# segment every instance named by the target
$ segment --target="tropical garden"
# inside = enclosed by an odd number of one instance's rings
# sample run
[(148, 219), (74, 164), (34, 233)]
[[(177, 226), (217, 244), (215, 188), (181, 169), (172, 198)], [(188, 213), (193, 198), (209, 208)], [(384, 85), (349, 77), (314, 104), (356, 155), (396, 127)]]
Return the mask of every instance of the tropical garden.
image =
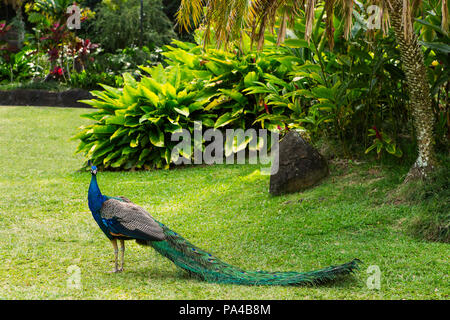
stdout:
[[(4, 262), (0, 264), (0, 299), (59, 299), (63, 298), (114, 299), (448, 299), (450, 220), (450, 119), (449, 96), (450, 49), (447, 1), (261, 0), (200, 1), (132, 0), (1, 0), (0, 5), (0, 93), (27, 90), (63, 92), (74, 88), (89, 91), (91, 98), (82, 100), (84, 108), (17, 106), (0, 107), (0, 171), (0, 252)], [(205, 283), (190, 279), (148, 248), (131, 244), (124, 273), (108, 275), (105, 265), (112, 259), (109, 245), (92, 219), (87, 203), (90, 164), (99, 169), (99, 183), (108, 195), (125, 195), (194, 243), (229, 262), (249, 270), (312, 270), (358, 257), (363, 263), (352, 279), (325, 286), (277, 287), (253, 287)], [(329, 174), (320, 184), (300, 192), (273, 197), (267, 191), (269, 179), (255, 164), (177, 165), (173, 153), (177, 143), (172, 136), (183, 131), (193, 133), (198, 122), (204, 130), (263, 129), (280, 134), (280, 138), (295, 130), (328, 160)], [(225, 154), (234, 154), (251, 146), (251, 138), (224, 144)], [(382, 274), (380, 286), (369, 285), (370, 266), (376, 266)], [(67, 286), (74, 265), (81, 273), (81, 287)], [(196, 160), (195, 145), (181, 154), (185, 159)]]

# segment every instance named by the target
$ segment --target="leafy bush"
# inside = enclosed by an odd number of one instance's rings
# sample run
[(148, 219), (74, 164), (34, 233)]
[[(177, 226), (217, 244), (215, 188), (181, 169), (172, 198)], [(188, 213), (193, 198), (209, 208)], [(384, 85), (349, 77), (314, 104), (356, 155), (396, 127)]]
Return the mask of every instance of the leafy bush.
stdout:
[[(217, 128), (266, 128), (270, 130), (303, 129), (314, 140), (323, 139), (339, 142), (345, 156), (356, 152), (360, 154), (375, 149), (379, 155), (382, 150), (400, 158), (403, 153), (398, 142), (399, 136), (410, 137), (411, 113), (407, 106), (405, 77), (400, 64), (400, 56), (395, 44), (394, 34), (390, 33), (385, 36), (380, 32), (372, 33), (372, 38), (366, 38), (366, 24), (358, 20), (352, 28), (352, 41), (342, 41), (343, 23), (337, 17), (333, 52), (327, 49), (324, 22), (317, 23), (309, 43), (304, 40), (304, 20), (294, 21), (293, 31), (282, 46), (275, 46), (276, 40), (270, 33), (266, 34), (266, 45), (263, 52), (248, 50), (250, 46), (247, 38), (232, 52), (208, 48), (204, 50), (198, 45), (176, 41), (174, 46), (167, 46), (162, 54), (168, 67), (145, 68), (156, 82), (154, 74), (164, 74), (178, 68), (182, 79), (175, 89), (174, 97), (183, 90), (205, 99), (198, 112), (208, 116), (208, 125)], [(166, 166), (170, 165), (170, 159), (163, 158), (164, 150), (141, 163), (140, 157), (126, 155), (129, 163), (114, 163), (119, 168)], [(94, 135), (91, 127), (78, 137), (82, 140), (79, 150), (89, 157), (99, 156), (90, 151), (98, 148), (99, 135)], [(168, 105), (166, 95), (149, 87), (148, 80), (141, 80), (136, 86), (149, 88), (162, 102), (154, 107), (169, 110), (185, 110), (190, 106), (182, 105), (174, 98)], [(120, 97), (111, 98), (104, 92), (100, 100), (89, 102), (102, 110), (104, 104), (111, 104)], [(130, 96), (136, 97), (139, 108), (142, 101), (138, 93), (126, 86), (120, 93), (127, 91)], [(105, 126), (107, 117), (103, 114), (94, 125)], [(109, 167), (105, 154), (96, 163)], [(192, 130), (192, 121), (186, 121), (181, 128)], [(381, 141), (373, 127), (383, 133)], [(128, 111), (123, 114), (124, 118), (134, 117)], [(110, 149), (119, 152), (122, 147), (117, 146)], [(146, 133), (143, 126), (141, 139)], [(105, 141), (104, 148), (111, 147)], [(134, 127), (142, 127), (141, 122)], [(144, 114), (150, 111), (141, 110)], [(191, 111), (186, 112), (190, 117)], [(202, 32), (200, 28), (197, 36)]]
[(111, 86), (122, 86), (123, 84), (122, 77), (113, 74), (109, 74), (104, 72), (97, 73), (84, 70), (79, 73), (75, 73), (71, 74), (70, 78), (67, 83), (72, 87), (86, 89), (90, 90), (93, 89), (101, 89), (100, 83)]
[(174, 144), (170, 140), (169, 134), (185, 128), (192, 130), (194, 120), (201, 121), (205, 124), (213, 125), (209, 115), (201, 112), (208, 100), (201, 96), (202, 91), (189, 89), (181, 84), (181, 72), (179, 68), (173, 68), (166, 72), (159, 67), (148, 71), (153, 72), (153, 77), (143, 77), (140, 82), (136, 82), (129, 74), (124, 75), (125, 85), (122, 91), (103, 85), (105, 92), (95, 91), (91, 92), (100, 99), (85, 102), (101, 110), (91, 114), (84, 115), (84, 117), (95, 120), (95, 124), (84, 127), (80, 133), (74, 137), (82, 139), (77, 151), (84, 151), (87, 157), (94, 160), (95, 165), (114, 168), (121, 167), (128, 169), (132, 167), (143, 168), (155, 167), (159, 168), (166, 167), (171, 163), (170, 155)]
[[(177, 143), (170, 141), (170, 134), (185, 129), (193, 132), (194, 121), (201, 121), (205, 129), (212, 127), (217, 128), (229, 127), (234, 128), (266, 127), (273, 130), (283, 123), (277, 113), (268, 114), (265, 105), (258, 102), (263, 98), (257, 93), (249, 93), (245, 94), (244, 90), (251, 87), (256, 81), (266, 78), (276, 78), (275, 73), (281, 77), (286, 76), (289, 69), (273, 55), (271, 51), (257, 55), (253, 53), (240, 55), (213, 49), (203, 52), (201, 47), (194, 44), (173, 41), (179, 47), (169, 46), (164, 54), (168, 67), (164, 68), (160, 65), (151, 68), (141, 67), (151, 76), (143, 76), (138, 82), (129, 74), (124, 75), (125, 85), (122, 90), (103, 85), (106, 91), (92, 91), (97, 99), (84, 102), (100, 110), (84, 116), (96, 122), (83, 128), (74, 138), (81, 140), (77, 151), (82, 152), (98, 166), (106, 168), (157, 168), (168, 167), (172, 161), (170, 157), (172, 149)], [(190, 158), (192, 154), (182, 155)]]
[[(98, 5), (95, 20), (91, 22), (93, 31), (91, 34), (95, 42), (100, 43), (103, 48), (109, 52), (114, 52), (119, 49), (123, 49), (127, 47), (138, 46), (140, 41), (140, 0), (112, 0)], [(162, 10), (161, 0), (144, 0), (144, 9), (143, 32), (142, 36), (143, 40), (143, 44), (151, 48), (158, 47), (169, 43), (176, 36), (172, 29), (173, 27), (171, 22)]]
[(144, 46), (141, 49), (137, 47), (128, 47), (124, 49), (119, 49), (114, 53), (107, 53), (99, 51), (99, 52), (95, 54), (95, 58), (93, 62), (89, 64), (88, 71), (93, 73), (95, 72), (100, 73), (104, 72), (113, 75), (120, 75), (124, 73), (131, 73), (136, 78), (140, 77), (140, 72), (139, 65), (155, 65), (163, 60), (159, 52), (162, 50), (157, 50), (151, 51), (148, 47)]
[[(304, 40), (304, 26), (301, 21), (297, 21), (293, 29), (295, 36), (286, 40), (283, 46), (285, 51), (279, 58), (292, 61), (296, 57), (298, 63), (292, 66), (292, 70), (289, 74), (290, 85), (278, 85), (278, 94), (270, 92), (268, 85), (277, 86), (277, 81), (268, 80), (262, 86), (267, 94), (266, 99), (268, 105), (287, 104), (296, 110), (297, 126), (302, 126), (309, 131), (314, 140), (324, 139), (338, 141), (344, 154), (348, 156), (353, 146), (357, 148), (356, 152), (361, 153), (371, 145), (371, 138), (366, 134), (374, 126), (381, 129), (392, 137), (390, 144), (394, 145), (398, 135), (404, 132), (410, 118), (406, 105), (407, 97), (404, 92), (404, 75), (399, 64), (400, 57), (398, 51), (395, 47), (393, 33), (385, 37), (379, 33), (375, 34), (373, 41), (368, 41), (366, 35), (366, 25), (356, 22), (352, 30), (352, 41), (348, 42), (343, 40), (342, 22), (336, 17), (335, 43), (333, 52), (326, 47), (324, 22), (316, 24), (310, 44)], [(401, 155), (397, 146), (395, 154)]]
[(23, 47), (21, 51), (15, 52), (11, 52), (7, 50), (0, 50), (0, 83), (4, 83), (18, 81), (23, 81), (28, 80), (37, 76), (41, 74), (42, 70), (38, 64), (36, 63), (38, 59), (38, 55), (35, 54), (34, 51), (27, 47)]

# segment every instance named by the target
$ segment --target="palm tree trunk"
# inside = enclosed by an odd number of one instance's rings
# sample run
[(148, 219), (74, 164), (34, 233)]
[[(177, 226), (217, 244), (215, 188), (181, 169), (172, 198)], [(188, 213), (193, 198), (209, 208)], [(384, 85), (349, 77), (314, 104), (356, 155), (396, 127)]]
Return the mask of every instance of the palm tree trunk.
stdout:
[(426, 69), (424, 62), (424, 56), (421, 48), (418, 42), (418, 38), (413, 30), (409, 39), (405, 38), (405, 34), (402, 24), (402, 18), (403, 0), (390, 0), (392, 6), (389, 10), (390, 21), (393, 27), (400, 50), (403, 68), (405, 73), (408, 87), (410, 103), (418, 145), (418, 156), (416, 161), (411, 168), (407, 176), (405, 181), (415, 178), (423, 178), (434, 167), (436, 163), (434, 151), (434, 137), (433, 133), (434, 117), (432, 107), (432, 103)]

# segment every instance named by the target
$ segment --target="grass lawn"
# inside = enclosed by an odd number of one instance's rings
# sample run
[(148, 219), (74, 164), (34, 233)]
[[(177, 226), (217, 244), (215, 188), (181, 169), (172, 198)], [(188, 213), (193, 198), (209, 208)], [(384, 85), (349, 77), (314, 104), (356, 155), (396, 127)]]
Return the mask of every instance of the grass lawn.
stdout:
[[(449, 299), (449, 244), (427, 242), (410, 237), (404, 231), (402, 223), (417, 211), (419, 207), (388, 203), (387, 196), (402, 181), (408, 167), (382, 167), (375, 163), (331, 165), (331, 175), (319, 186), (306, 192), (277, 197), (267, 194), (269, 177), (258, 174), (258, 167), (249, 165), (201, 166), (167, 171), (137, 172), (99, 172), (98, 179), (103, 193), (107, 195), (123, 195), (145, 208), (159, 220), (198, 246), (208, 250), (224, 260), (243, 268), (273, 271), (306, 271), (348, 261), (356, 257), (365, 262), (356, 275), (326, 286), (308, 287), (254, 287), (210, 284), (191, 279), (151, 249), (128, 242), (124, 273), (111, 274), (113, 255), (112, 247), (92, 218), (87, 205), (87, 191), (91, 174), (79, 171), (83, 158), (73, 153), (78, 142), (69, 140), (78, 126), (88, 122), (78, 116), (90, 110), (53, 108), (1, 107), (0, 115), (0, 299), (316, 299)], [(369, 265), (378, 265), (381, 271), (381, 288), (373, 291), (366, 286)], [(67, 287), (68, 269), (73, 264), (81, 269), (81, 289)]]

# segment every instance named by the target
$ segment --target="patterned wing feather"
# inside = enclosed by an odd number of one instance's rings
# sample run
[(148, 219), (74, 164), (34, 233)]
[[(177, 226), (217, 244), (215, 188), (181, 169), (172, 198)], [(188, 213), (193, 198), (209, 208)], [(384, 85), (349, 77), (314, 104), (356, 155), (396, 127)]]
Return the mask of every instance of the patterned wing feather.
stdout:
[(100, 211), (101, 216), (106, 222), (111, 230), (115, 233), (119, 233), (131, 238), (143, 240), (156, 241), (163, 241), (166, 237), (161, 227), (146, 210), (128, 200), (127, 202), (115, 199), (109, 199), (103, 203), (103, 205)]

